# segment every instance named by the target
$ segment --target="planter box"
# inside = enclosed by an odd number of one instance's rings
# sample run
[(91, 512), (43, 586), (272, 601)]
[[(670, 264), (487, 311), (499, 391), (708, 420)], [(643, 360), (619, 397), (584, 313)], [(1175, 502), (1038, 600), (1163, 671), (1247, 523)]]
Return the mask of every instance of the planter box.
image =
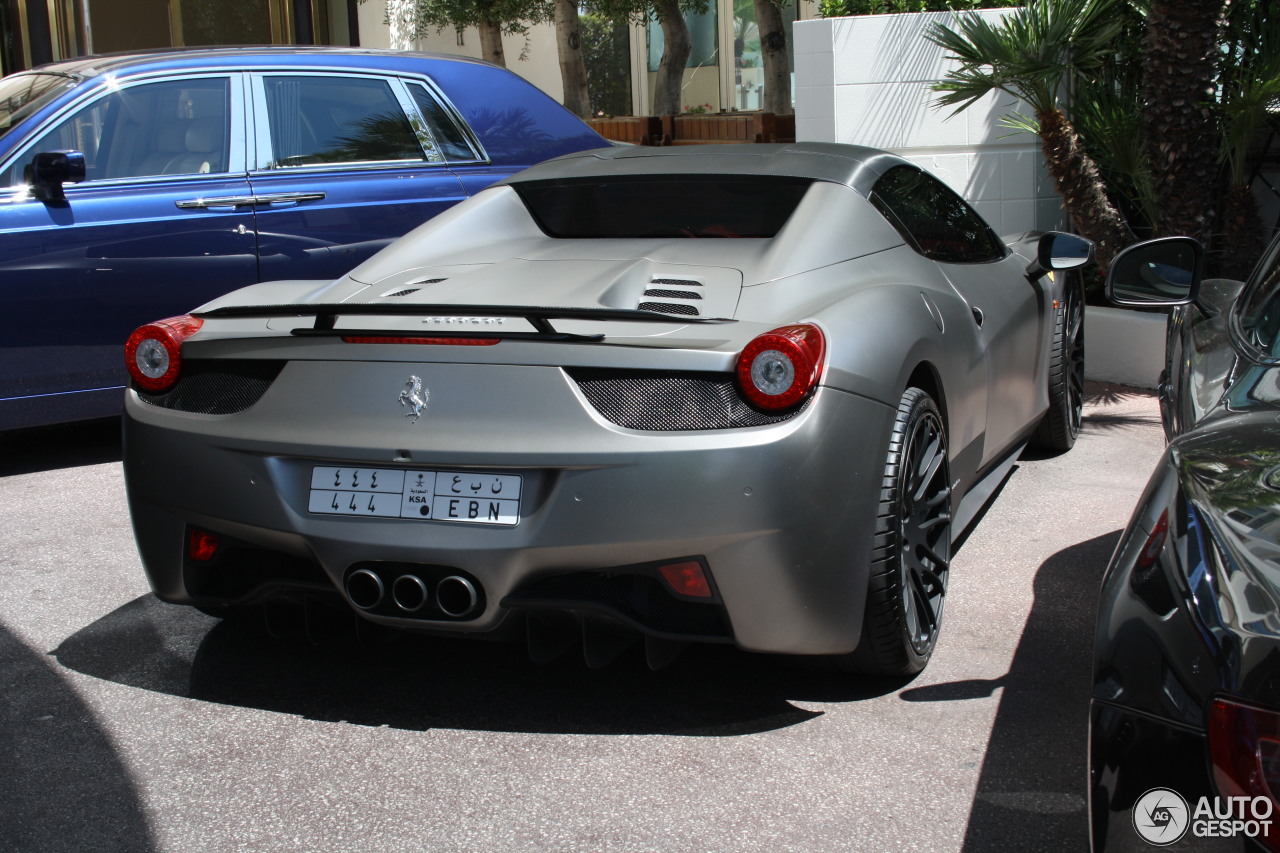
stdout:
[(588, 126), (607, 139), (638, 145), (660, 145), (663, 132), (660, 118), (652, 116), (621, 116), (605, 118), (594, 118), (587, 121)]
[(607, 139), (641, 145), (665, 146), (670, 145), (795, 142), (795, 119), (793, 115), (779, 116), (771, 113), (746, 112), (702, 115), (654, 116), (634, 116), (592, 119), (587, 124)]
[(1166, 314), (1087, 305), (1085, 319), (1086, 379), (1154, 390), (1165, 364), (1165, 345), (1167, 318)]

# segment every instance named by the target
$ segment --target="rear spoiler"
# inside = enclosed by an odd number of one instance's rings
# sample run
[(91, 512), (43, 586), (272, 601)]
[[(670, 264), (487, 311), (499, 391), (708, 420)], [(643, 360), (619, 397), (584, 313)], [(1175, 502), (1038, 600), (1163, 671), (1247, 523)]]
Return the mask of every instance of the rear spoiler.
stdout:
[[(691, 317), (632, 309), (441, 304), (384, 304), (362, 303), (353, 304), (329, 303), (255, 306), (229, 306), (194, 312), (193, 316), (204, 318), (262, 318), (315, 317), (313, 327), (293, 329), (293, 335), (310, 336), (368, 335), (369, 329), (337, 329), (336, 325), (338, 316), (415, 316), (427, 321), (444, 321), (461, 327), (457, 331), (393, 330), (377, 330), (380, 335), (430, 335), (434, 337), (486, 337), (568, 341), (600, 341), (604, 334), (582, 335), (557, 332), (549, 321), (559, 319), (674, 323), (681, 324), (720, 324), (737, 322), (728, 318)], [(534, 327), (535, 333), (495, 330), (487, 321), (508, 317), (524, 319)]]

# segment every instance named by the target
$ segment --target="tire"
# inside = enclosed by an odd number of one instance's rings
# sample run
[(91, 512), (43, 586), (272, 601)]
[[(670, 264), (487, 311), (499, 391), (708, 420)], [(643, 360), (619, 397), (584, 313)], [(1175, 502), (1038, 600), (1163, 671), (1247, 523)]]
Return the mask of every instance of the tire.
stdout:
[(909, 388), (901, 398), (886, 454), (861, 640), (842, 668), (879, 676), (903, 676), (918, 673), (925, 667), (935, 647), (941, 624), (951, 552), (951, 497), (946, 430), (939, 411), (931, 397), (921, 389)]
[(1073, 447), (1081, 430), (1084, 389), (1084, 301), (1082, 287), (1077, 280), (1071, 280), (1065, 289), (1062, 306), (1056, 311), (1048, 375), (1048, 391), (1049, 407), (1038, 427), (1032, 444), (1040, 450), (1055, 454), (1064, 453)]

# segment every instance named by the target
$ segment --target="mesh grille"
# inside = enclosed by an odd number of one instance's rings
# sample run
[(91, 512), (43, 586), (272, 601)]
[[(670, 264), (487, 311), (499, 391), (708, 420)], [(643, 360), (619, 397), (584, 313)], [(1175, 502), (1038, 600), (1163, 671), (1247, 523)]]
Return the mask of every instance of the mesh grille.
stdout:
[(677, 315), (695, 316), (699, 313), (696, 307), (691, 305), (662, 303), (654, 302), (641, 302), (638, 306), (638, 310)]
[(384, 294), (383, 296), (387, 298), (393, 298), (406, 296), (419, 291), (419, 288), (409, 288)]
[(617, 425), (638, 430), (672, 431), (725, 429), (760, 426), (786, 421), (804, 408), (780, 414), (764, 414), (751, 407), (739, 394), (731, 376), (726, 374), (665, 371), (637, 371), (573, 368), (566, 371), (601, 415)]
[(182, 377), (174, 388), (160, 395), (138, 390), (139, 398), (150, 404), (179, 411), (217, 415), (235, 414), (247, 409), (259, 400), (281, 371), (285, 361), (256, 361), (216, 360), (202, 362), (194, 361), (184, 363)]
[(673, 285), (685, 287), (702, 287), (702, 282), (689, 279), (667, 278), (652, 278), (649, 284), (662, 285)]
[(696, 300), (701, 300), (702, 296), (698, 293), (690, 291), (651, 288), (644, 291), (644, 296), (651, 297)]

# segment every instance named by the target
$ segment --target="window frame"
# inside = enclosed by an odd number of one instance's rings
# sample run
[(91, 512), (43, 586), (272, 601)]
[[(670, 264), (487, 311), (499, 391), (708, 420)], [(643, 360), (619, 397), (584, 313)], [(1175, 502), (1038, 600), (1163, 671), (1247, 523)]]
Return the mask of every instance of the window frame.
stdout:
[[(429, 96), (433, 98), (462, 133), (464, 139), (471, 148), (476, 159), (464, 162), (486, 162), (478, 142), (464, 122), (459, 120), (456, 109), (441, 96), (438, 89), (427, 78), (376, 71), (369, 72), (345, 68), (308, 67), (304, 68), (279, 67), (249, 70), (250, 103), (253, 109), (254, 145), (250, 157), (250, 173), (273, 175), (317, 172), (381, 170), (413, 168), (447, 168), (450, 164), (464, 161), (450, 161), (435, 137), (436, 131), (429, 117), (423, 114), (408, 86), (410, 82), (424, 85)], [(274, 77), (309, 77), (377, 80), (386, 84), (408, 120), (417, 139), (423, 160), (356, 161), (335, 163), (308, 164), (284, 168), (272, 167), (273, 155), (267, 94), (267, 80)]]
[[(877, 177), (868, 193), (867, 198), (884, 219), (891, 225), (915, 252), (936, 263), (964, 265), (996, 263), (1007, 257), (1010, 251), (987, 221), (958, 193), (944, 182), (924, 169), (909, 163), (897, 163)], [(958, 259), (947, 257), (938, 257), (931, 251), (922, 246), (916, 234), (902, 218), (896, 206), (889, 201), (879, 189), (890, 176), (902, 170), (907, 170), (930, 181), (959, 203), (966, 212), (982, 225), (994, 250), (992, 256), (970, 259)]]
[(1257, 340), (1253, 330), (1257, 324), (1257, 317), (1271, 301), (1280, 301), (1280, 235), (1268, 247), (1261, 257), (1231, 309), (1229, 325), (1238, 344), (1253, 361), (1269, 365), (1280, 364), (1280, 354), (1275, 353), (1280, 346), (1280, 331), (1264, 344)]
[[(25, 165), (34, 156), (36, 143), (77, 113), (121, 90), (157, 83), (180, 83), (184, 81), (207, 79), (222, 79), (228, 82), (228, 114), (230, 119), (227, 169), (214, 173), (187, 173), (180, 175), (155, 175), (86, 180), (76, 184), (68, 184), (63, 187), (71, 198), (78, 191), (116, 186), (144, 186), (148, 184), (207, 178), (225, 179), (229, 176), (246, 174), (247, 126), (243, 72), (209, 70), (184, 72), (154, 72), (122, 80), (112, 73), (93, 80), (94, 84), (71, 99), (47, 121), (32, 129), (12, 154), (0, 164), (0, 176), (20, 165)], [(31, 198), (28, 185), (19, 183), (0, 190), (11, 194), (0, 201), (16, 202)]]

